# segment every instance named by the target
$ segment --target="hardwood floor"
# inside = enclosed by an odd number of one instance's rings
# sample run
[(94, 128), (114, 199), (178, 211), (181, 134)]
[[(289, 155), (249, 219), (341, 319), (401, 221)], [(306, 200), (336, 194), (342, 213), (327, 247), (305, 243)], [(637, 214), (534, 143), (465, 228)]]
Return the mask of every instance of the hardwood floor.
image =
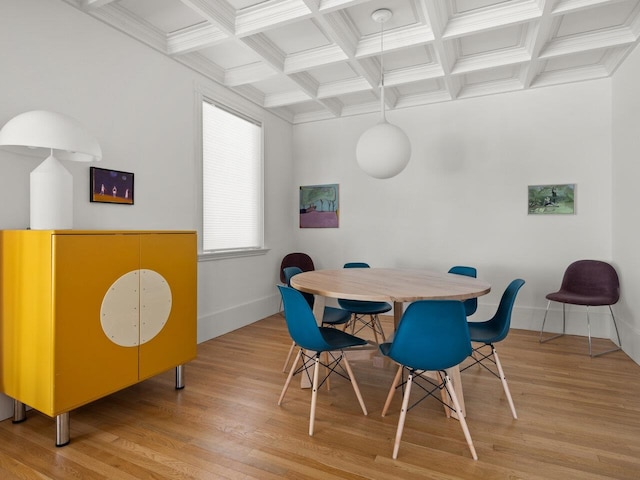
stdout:
[[(569, 336), (541, 345), (535, 332), (514, 330), (498, 348), (519, 417), (513, 420), (499, 381), (478, 366), (462, 373), (468, 425), (480, 460), (472, 461), (458, 421), (446, 418), (440, 405), (430, 399), (409, 412), (397, 462), (391, 456), (402, 395), (396, 394), (389, 415), (379, 416), (396, 368), (392, 365), (374, 366), (370, 359), (351, 362), (370, 415), (364, 417), (349, 382), (338, 377), (332, 380), (330, 392), (323, 388), (319, 393), (314, 437), (307, 436), (311, 392), (292, 384), (281, 407), (276, 404), (286, 376), (280, 371), (290, 343), (283, 318), (277, 315), (199, 345), (198, 358), (186, 367), (186, 389), (175, 391), (173, 370), (71, 412), (71, 442), (67, 447), (55, 448), (55, 420), (30, 410), (26, 423), (0, 422), (0, 479), (346, 479), (638, 479), (640, 470), (640, 367), (620, 351), (595, 359), (588, 358), (586, 338)], [(391, 330), (391, 317), (385, 317), (385, 330)], [(597, 341), (595, 348), (608, 346), (608, 341)]]

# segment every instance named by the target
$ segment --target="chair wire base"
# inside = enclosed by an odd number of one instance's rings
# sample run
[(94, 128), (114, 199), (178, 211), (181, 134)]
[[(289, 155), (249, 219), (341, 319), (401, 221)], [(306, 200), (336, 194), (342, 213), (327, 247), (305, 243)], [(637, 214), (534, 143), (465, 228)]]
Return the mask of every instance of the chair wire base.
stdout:
[[(478, 459), (465, 419), (456, 394), (452, 386), (451, 381), (445, 370), (436, 371), (439, 381), (435, 382), (425, 375), (426, 371), (412, 369), (408, 367), (400, 366), (393, 382), (381, 416), (385, 416), (394, 392), (400, 387), (403, 391), (403, 400), (394, 445), (392, 459), (397, 458), (407, 412), (429, 397), (433, 397), (444, 406), (448, 419), (452, 412), (458, 413), (458, 418), (473, 459)], [(416, 401), (409, 406), (409, 400), (413, 384), (419, 387), (424, 394)], [(404, 369), (408, 370), (408, 378), (404, 379)], [(435, 393), (440, 391), (440, 399)], [(450, 399), (451, 403), (445, 400)]]
[[(292, 379), (295, 375), (304, 373), (312, 386), (312, 396), (309, 429), (309, 435), (312, 436), (314, 431), (315, 414), (317, 397), (318, 390), (326, 383), (328, 384), (330, 375), (334, 373), (350, 381), (360, 405), (364, 415), (368, 415), (363, 399), (349, 363), (343, 351), (336, 355), (335, 352), (328, 351), (324, 362), (320, 360), (320, 352), (315, 352), (311, 355), (301, 348), (300, 348), (288, 376), (277, 404), (281, 405)], [(327, 371), (321, 380), (319, 372), (321, 366)], [(298, 368), (298, 364), (302, 359), (302, 365)], [(340, 364), (344, 360), (344, 367)]]
[[(378, 344), (386, 342), (386, 338), (378, 314), (358, 314), (354, 313), (349, 323), (345, 327), (345, 331), (350, 326), (352, 335), (356, 335), (365, 328), (370, 328), (373, 332), (376, 344)], [(378, 336), (382, 337), (382, 342), (379, 343)], [(364, 319), (365, 316), (370, 316), (369, 320)], [(359, 324), (357, 330), (355, 325), (359, 323)]]
[[(589, 309), (588, 304), (586, 307), (586, 312), (588, 331), (588, 348), (589, 356), (593, 358), (609, 353), (621, 350), (621, 341), (614, 313), (611, 305), (608, 305), (611, 315), (618, 342), (614, 348), (598, 353), (593, 353), (592, 348), (592, 342)], [(552, 337), (543, 338), (544, 328), (551, 301), (549, 299), (545, 312), (539, 338), (539, 343), (544, 343), (565, 335), (566, 321), (566, 314), (565, 303), (562, 304), (563, 316), (562, 333), (551, 336)]]

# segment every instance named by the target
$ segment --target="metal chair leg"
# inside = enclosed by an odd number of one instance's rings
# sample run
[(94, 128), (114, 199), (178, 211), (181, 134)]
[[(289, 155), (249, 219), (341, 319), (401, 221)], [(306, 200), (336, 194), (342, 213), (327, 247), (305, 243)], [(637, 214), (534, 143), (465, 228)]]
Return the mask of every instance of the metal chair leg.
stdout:
[(566, 321), (565, 303), (562, 304), (563, 310), (563, 326), (561, 334), (557, 334), (545, 339), (543, 339), (544, 326), (546, 321), (547, 316), (551, 301), (549, 299), (548, 303), (543, 320), (542, 328), (541, 329), (539, 339), (539, 343), (544, 343), (562, 336), (565, 335)]
[[(591, 357), (597, 357), (609, 353), (621, 350), (621, 341), (617, 325), (613, 311), (611, 305), (609, 305), (610, 312), (612, 316), (612, 322), (613, 320), (614, 327), (618, 341), (617, 347), (596, 354), (592, 354), (591, 349), (591, 345), (589, 342), (589, 353)], [(588, 309), (587, 312), (588, 315)]]

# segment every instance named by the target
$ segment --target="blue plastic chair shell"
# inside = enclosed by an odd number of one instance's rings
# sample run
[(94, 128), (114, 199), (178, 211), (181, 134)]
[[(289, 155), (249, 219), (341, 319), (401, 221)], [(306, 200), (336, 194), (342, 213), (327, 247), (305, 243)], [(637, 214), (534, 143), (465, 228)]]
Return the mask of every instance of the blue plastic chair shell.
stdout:
[(447, 369), (459, 364), (471, 354), (472, 349), (466, 317), (462, 302), (454, 300), (422, 300), (411, 303), (404, 313), (397, 329), (392, 343), (385, 343), (380, 346), (382, 353), (402, 365), (418, 370), (434, 371)]
[[(466, 276), (476, 278), (477, 276), (477, 272), (476, 268), (467, 266), (455, 266), (449, 269), (448, 273)], [(463, 303), (465, 307), (466, 315), (469, 316), (473, 315), (477, 310), (478, 301), (477, 298), (466, 299)]]
[[(322, 323), (328, 325), (342, 325), (348, 323), (351, 317), (351, 313), (349, 311), (339, 308), (329, 306), (325, 306), (323, 316)], [(283, 272), (285, 277), (286, 285), (290, 287), (291, 278), (296, 275), (303, 272), (299, 267), (284, 267)], [(315, 302), (314, 295), (304, 292), (300, 292), (303, 296), (312, 309)]]
[(511, 316), (516, 297), (519, 290), (526, 282), (521, 279), (514, 279), (508, 286), (503, 293), (497, 310), (495, 314), (491, 319), (481, 322), (469, 322), (470, 337), (473, 342), (481, 342), (487, 344), (491, 344), (499, 342), (505, 339), (510, 329)]
[(300, 292), (290, 287), (278, 286), (282, 296), (285, 310), (285, 318), (288, 330), (292, 338), (297, 345), (305, 349), (317, 352), (340, 350), (349, 347), (366, 345), (366, 341), (360, 338), (333, 328), (318, 326), (312, 311), (307, 302)]

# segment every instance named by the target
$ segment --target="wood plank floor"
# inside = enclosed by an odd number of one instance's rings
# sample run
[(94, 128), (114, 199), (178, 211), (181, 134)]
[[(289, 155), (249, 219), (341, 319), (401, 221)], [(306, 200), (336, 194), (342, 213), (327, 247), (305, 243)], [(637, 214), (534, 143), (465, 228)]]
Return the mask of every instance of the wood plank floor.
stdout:
[[(640, 479), (640, 368), (621, 351), (594, 359), (588, 358), (586, 338), (569, 336), (541, 345), (535, 332), (514, 330), (498, 348), (520, 419), (513, 420), (499, 381), (478, 366), (462, 374), (469, 428), (480, 460), (472, 461), (458, 421), (446, 418), (440, 405), (430, 399), (409, 412), (397, 461), (391, 459), (401, 397), (398, 393), (386, 418), (379, 416), (396, 367), (392, 365), (375, 366), (370, 359), (351, 362), (370, 415), (363, 416), (349, 383), (341, 378), (332, 379), (331, 390), (320, 390), (314, 437), (307, 436), (310, 392), (292, 385), (282, 406), (276, 403), (286, 376), (280, 370), (290, 344), (283, 317), (276, 315), (199, 345), (198, 358), (186, 367), (186, 389), (175, 391), (173, 370), (71, 412), (71, 442), (67, 447), (55, 448), (55, 420), (30, 410), (26, 423), (0, 422), (0, 479), (387, 479)], [(391, 330), (391, 317), (384, 318), (386, 330)], [(607, 347), (610, 342), (598, 341), (595, 348)]]

